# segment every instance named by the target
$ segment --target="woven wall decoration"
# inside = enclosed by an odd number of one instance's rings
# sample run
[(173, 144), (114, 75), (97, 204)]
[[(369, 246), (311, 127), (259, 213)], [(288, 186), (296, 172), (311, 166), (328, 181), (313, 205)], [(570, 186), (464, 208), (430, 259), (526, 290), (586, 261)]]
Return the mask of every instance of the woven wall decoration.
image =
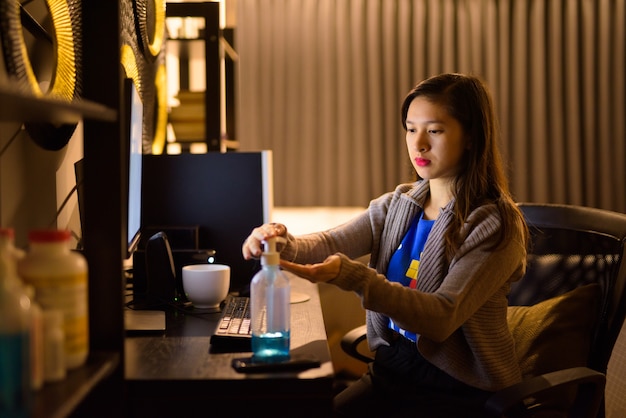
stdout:
[[(46, 0), (45, 4), (51, 20), (51, 26), (44, 22), (38, 22), (18, 0), (5, 0), (0, 3), (0, 36), (2, 40), (2, 51), (7, 74), (25, 94), (31, 94), (39, 97), (46, 96), (70, 102), (80, 97), (81, 89), (80, 77), (81, 51), (81, 0)], [(45, 149), (54, 151), (59, 150), (65, 146), (75, 131), (77, 124), (32, 123), (28, 122), (23, 125), (33, 141)], [(50, 56), (54, 58), (52, 73), (48, 79), (39, 79), (29, 56), (29, 50), (44, 46), (51, 50)], [(31, 35), (34, 41), (26, 43), (25, 34)], [(46, 83), (47, 89), (42, 88)]]
[(144, 105), (143, 148), (144, 153), (161, 153), (164, 147), (167, 119), (166, 94), (164, 69), (165, 61), (165, 12), (166, 2), (159, 0), (123, 0), (121, 7), (121, 60), (127, 77), (133, 78)]
[(148, 59), (154, 59), (160, 54), (163, 44), (165, 32), (165, 22), (166, 2), (163, 0), (134, 0), (135, 21), (140, 42), (139, 45), (144, 55)]

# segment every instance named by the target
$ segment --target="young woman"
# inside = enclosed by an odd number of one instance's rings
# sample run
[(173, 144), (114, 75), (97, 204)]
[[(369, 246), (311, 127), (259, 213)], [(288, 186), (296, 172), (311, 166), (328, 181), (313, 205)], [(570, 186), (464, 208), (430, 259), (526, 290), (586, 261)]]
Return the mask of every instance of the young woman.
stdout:
[[(327, 231), (293, 237), (282, 224), (267, 224), (254, 229), (242, 246), (243, 257), (248, 259), (260, 256), (264, 238), (280, 235), (288, 239), (281, 253), (281, 267), (313, 282), (326, 282), (359, 295), (366, 310), (368, 342), (377, 355), (365, 376), (335, 397), (335, 408), (338, 416), (388, 416), (410, 413), (419, 416), (420, 408), (427, 408), (433, 392), (460, 393), (479, 405), (490, 393), (522, 380), (506, 318), (510, 284), (524, 275), (528, 232), (523, 217), (511, 197), (498, 148), (497, 122), (489, 92), (479, 78), (460, 74), (442, 74), (423, 81), (408, 93), (402, 106), (402, 122), (406, 132), (407, 151), (419, 179), (416, 183), (398, 185), (395, 190), (372, 201), (364, 213), (347, 223)], [(370, 253), (370, 267), (352, 260)]]

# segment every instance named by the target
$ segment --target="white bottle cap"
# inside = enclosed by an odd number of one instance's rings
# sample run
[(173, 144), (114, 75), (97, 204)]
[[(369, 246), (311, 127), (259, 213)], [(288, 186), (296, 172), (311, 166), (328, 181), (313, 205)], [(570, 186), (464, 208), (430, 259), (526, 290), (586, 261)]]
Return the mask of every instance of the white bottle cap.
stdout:
[(285, 243), (287, 241), (281, 237), (272, 237), (263, 241), (264, 247), (264, 251), (261, 257), (261, 265), (279, 265), (280, 258), (280, 254), (276, 249), (277, 242)]

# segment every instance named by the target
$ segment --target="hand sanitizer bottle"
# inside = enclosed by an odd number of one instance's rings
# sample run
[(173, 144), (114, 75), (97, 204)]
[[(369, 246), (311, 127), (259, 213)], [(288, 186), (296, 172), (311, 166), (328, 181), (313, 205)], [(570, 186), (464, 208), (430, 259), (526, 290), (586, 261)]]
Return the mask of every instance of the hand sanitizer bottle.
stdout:
[(276, 240), (283, 238), (273, 237), (264, 242), (264, 252), (261, 257), (262, 268), (252, 280), (250, 301), (251, 309), (251, 341), (253, 354), (252, 358), (253, 362), (275, 363), (289, 360), (290, 342), (290, 287), (289, 278), (279, 269), (279, 254), (276, 250)]

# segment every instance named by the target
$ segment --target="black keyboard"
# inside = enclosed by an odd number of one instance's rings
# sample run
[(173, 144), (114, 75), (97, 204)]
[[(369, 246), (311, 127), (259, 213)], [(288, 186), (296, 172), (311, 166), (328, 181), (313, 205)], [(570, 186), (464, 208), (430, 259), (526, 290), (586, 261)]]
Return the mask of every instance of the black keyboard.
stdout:
[(247, 352), (251, 351), (251, 343), (250, 312), (249, 307), (250, 297), (236, 296), (229, 295), (226, 300), (222, 312), (216, 331), (211, 337), (211, 352)]

